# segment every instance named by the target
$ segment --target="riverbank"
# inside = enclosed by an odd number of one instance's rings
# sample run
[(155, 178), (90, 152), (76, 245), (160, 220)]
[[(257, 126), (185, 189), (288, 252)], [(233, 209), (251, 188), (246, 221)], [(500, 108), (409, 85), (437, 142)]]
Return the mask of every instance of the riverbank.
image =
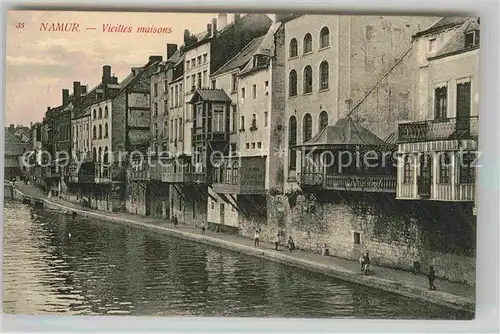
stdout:
[(47, 199), (39, 189), (21, 184), (16, 184), (15, 199), (22, 200), (23, 196), (35, 197), (44, 202), (44, 207), (64, 212), (75, 212), (79, 215), (86, 217), (160, 233), (193, 241), (220, 247), (265, 259), (320, 273), (346, 281), (371, 287), (409, 297), (423, 300), (456, 309), (474, 312), (475, 308), (474, 294), (475, 288), (466, 284), (457, 283), (436, 279), (436, 284), (439, 290), (433, 291), (428, 290), (426, 277), (402, 271), (381, 267), (373, 266), (374, 276), (364, 276), (359, 273), (359, 263), (342, 259), (301, 251), (289, 252), (282, 248), (281, 251), (275, 251), (273, 245), (263, 243), (260, 248), (253, 247), (253, 241), (241, 236), (210, 232), (202, 236), (199, 229), (193, 227), (181, 225), (177, 228), (173, 228), (172, 224), (166, 220), (139, 216), (131, 214), (102, 212), (82, 207), (57, 198)]

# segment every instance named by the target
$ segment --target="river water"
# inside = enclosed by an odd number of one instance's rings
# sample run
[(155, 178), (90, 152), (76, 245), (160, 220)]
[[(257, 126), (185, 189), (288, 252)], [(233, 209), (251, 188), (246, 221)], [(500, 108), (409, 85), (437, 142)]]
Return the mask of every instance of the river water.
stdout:
[(151, 315), (228, 316), (326, 318), (471, 319), (470, 314), (341, 281), (325, 276), (224, 250), (179, 239), (102, 222), (50, 212), (41, 212), (21, 203), (5, 201), (4, 218), (3, 311), (10, 314)]

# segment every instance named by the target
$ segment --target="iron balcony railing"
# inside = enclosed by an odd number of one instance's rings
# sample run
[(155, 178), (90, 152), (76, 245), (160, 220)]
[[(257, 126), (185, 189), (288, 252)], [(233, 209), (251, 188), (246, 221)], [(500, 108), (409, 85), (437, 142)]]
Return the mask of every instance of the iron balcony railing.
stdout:
[(298, 178), (299, 183), (301, 186), (318, 187), (328, 190), (364, 191), (369, 192), (396, 192), (397, 179), (396, 175), (324, 175), (320, 173), (299, 173)]
[(476, 138), (478, 134), (478, 116), (473, 117), (440, 119), (415, 122), (399, 124), (398, 129), (398, 142), (413, 142), (428, 141), (452, 139), (467, 139)]

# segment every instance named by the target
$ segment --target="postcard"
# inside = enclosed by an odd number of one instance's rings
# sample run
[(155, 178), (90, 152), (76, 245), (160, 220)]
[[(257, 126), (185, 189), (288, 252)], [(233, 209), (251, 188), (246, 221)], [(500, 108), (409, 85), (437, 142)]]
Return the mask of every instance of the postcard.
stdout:
[(476, 224), (480, 19), (476, 17), (284, 14), (240, 13), (33, 11), (16, 10), (7, 13), (4, 213), (3, 310), (6, 314), (123, 315), (221, 317), (403, 319), (473, 319), (475, 310)]

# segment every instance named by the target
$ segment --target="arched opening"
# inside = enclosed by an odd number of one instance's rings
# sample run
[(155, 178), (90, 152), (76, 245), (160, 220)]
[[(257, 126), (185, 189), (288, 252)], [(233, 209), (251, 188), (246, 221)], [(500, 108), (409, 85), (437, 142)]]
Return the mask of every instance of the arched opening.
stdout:
[(296, 96), (297, 94), (297, 74), (295, 70), (291, 70), (289, 74), (289, 96)]
[(304, 116), (303, 121), (303, 142), (305, 142), (311, 139), (312, 137), (312, 118), (310, 114), (308, 113)]
[(320, 75), (319, 86), (319, 90), (324, 90), (329, 88), (329, 65), (327, 61), (323, 61), (320, 65), (320, 70), (319, 68)]
[(297, 122), (295, 116), (291, 116), (289, 120), (289, 134), (288, 138), (289, 156), (289, 170), (296, 170), (296, 150), (293, 146), (297, 145)]
[(306, 66), (304, 69), (303, 86), (303, 92), (304, 94), (313, 92), (312, 91), (313, 80), (312, 75), (312, 69), (310, 66)]
[(324, 128), (328, 126), (328, 113), (324, 110), (320, 113), (319, 120), (319, 130), (318, 132), (324, 129)]
[(320, 48), (324, 48), (328, 46), (329, 46), (329, 30), (327, 27), (323, 27), (320, 32)]
[(289, 58), (296, 57), (298, 56), (298, 46), (297, 41), (294, 37), (290, 42), (289, 51)]
[(309, 33), (307, 33), (304, 38), (303, 53), (306, 54), (312, 52), (312, 35)]

